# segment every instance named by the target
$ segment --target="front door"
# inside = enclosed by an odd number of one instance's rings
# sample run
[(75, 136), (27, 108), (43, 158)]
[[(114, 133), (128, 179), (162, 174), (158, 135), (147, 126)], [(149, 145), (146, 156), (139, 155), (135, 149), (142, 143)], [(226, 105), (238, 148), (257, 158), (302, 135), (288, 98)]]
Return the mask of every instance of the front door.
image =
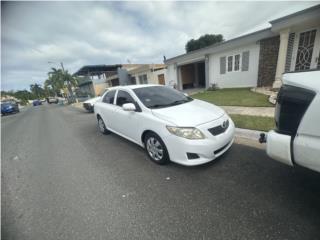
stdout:
[(312, 30), (299, 33), (298, 38), (298, 42), (296, 55), (295, 66), (295, 71), (298, 71), (312, 69), (317, 68), (319, 65), (319, 60), (320, 42), (319, 29), (314, 29)]
[(159, 84), (164, 85), (165, 85), (165, 79), (164, 74), (159, 74), (158, 76), (158, 80)]
[(114, 121), (112, 125), (114, 126), (114, 130), (119, 134), (133, 141), (138, 143), (141, 138), (138, 128), (141, 126), (141, 115), (139, 112), (125, 111), (123, 110), (122, 105), (126, 103), (135, 103), (135, 101), (131, 95), (126, 91), (122, 90), (118, 90), (117, 96), (116, 99), (116, 106), (117, 106), (114, 112), (114, 116), (113, 117)]

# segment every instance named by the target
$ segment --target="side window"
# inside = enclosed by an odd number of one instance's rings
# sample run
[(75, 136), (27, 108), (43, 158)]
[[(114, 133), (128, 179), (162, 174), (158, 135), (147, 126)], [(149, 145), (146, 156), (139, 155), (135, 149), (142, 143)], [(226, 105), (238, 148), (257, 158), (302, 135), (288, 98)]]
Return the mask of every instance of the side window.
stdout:
[(111, 91), (105, 94), (104, 99), (103, 97), (103, 101), (104, 103), (113, 104), (116, 91), (114, 90)]
[(233, 56), (228, 56), (227, 61), (227, 71), (230, 72), (232, 71), (233, 67)]
[(130, 96), (130, 94), (124, 91), (120, 90), (118, 92), (116, 104), (119, 106), (121, 106), (126, 103), (134, 103), (134, 99)]
[(239, 71), (240, 69), (240, 54), (238, 54), (234, 56), (234, 71)]

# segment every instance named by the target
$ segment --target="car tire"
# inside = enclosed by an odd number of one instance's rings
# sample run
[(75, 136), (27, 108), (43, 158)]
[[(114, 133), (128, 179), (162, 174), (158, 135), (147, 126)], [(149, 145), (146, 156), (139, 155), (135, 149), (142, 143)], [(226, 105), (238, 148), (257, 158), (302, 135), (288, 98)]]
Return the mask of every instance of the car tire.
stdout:
[(105, 124), (102, 118), (99, 116), (98, 119), (98, 125), (99, 131), (103, 134), (107, 134), (109, 133), (108, 129), (107, 129)]
[(166, 147), (164, 143), (160, 137), (156, 134), (152, 132), (150, 132), (145, 135), (144, 140), (145, 150), (150, 159), (154, 162), (161, 165), (167, 164), (170, 160), (168, 152)]

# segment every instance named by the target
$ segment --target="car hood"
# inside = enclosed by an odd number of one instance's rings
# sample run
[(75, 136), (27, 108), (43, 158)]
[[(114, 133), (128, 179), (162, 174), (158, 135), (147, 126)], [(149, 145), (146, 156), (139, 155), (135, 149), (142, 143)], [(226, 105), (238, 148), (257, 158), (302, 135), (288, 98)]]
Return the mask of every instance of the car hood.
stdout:
[(84, 103), (88, 103), (93, 104), (97, 102), (101, 97), (100, 96), (98, 97), (92, 98), (85, 101)]
[(178, 126), (193, 127), (208, 122), (215, 120), (219, 118), (225, 114), (224, 110), (219, 107), (209, 103), (200, 100), (194, 99), (193, 101), (186, 103), (174, 106), (164, 108), (156, 109), (152, 109), (152, 113), (159, 118), (170, 122)]

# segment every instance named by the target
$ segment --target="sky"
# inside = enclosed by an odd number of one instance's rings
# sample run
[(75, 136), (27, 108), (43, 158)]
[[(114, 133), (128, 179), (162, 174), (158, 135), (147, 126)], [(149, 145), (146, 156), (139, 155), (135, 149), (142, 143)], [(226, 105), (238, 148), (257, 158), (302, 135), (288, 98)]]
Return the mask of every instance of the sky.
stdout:
[(320, 2), (267, 2), (1, 2), (1, 90), (12, 90), (29, 89), (29, 85), (35, 83), (42, 84), (48, 77), (47, 73), (53, 67), (59, 67), (59, 63), (63, 62), (64, 66), (69, 72), (73, 73), (85, 65), (104, 64), (145, 63), (163, 63), (163, 55), (168, 58), (185, 53), (185, 45), (188, 40), (197, 38), (204, 34), (222, 34), (226, 40), (270, 26), (269, 21), (318, 4)]

